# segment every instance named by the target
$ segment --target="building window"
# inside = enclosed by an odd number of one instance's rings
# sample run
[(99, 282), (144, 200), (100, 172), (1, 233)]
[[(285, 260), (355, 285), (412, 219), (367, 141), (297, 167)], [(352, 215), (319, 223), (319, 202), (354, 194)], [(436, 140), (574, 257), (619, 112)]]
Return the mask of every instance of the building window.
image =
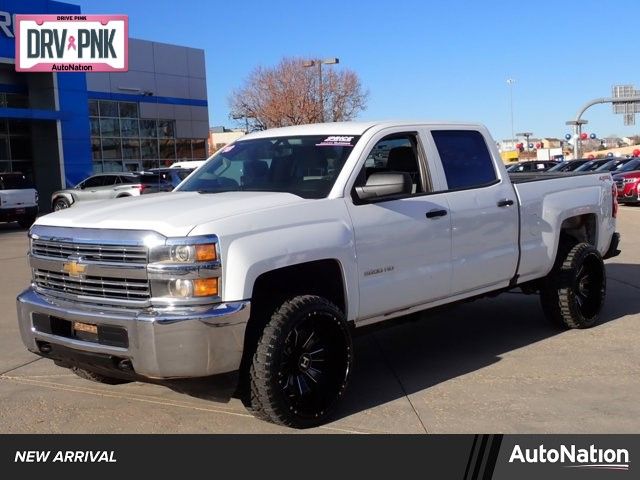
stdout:
[(29, 108), (29, 100), (27, 95), (22, 93), (0, 93), (0, 107), (17, 108)]
[(120, 122), (121, 133), (122, 137), (133, 137), (138, 138), (140, 137), (138, 123), (138, 119), (121, 119)]
[(130, 102), (119, 102), (119, 116), (122, 118), (139, 118), (138, 109), (138, 104)]
[(207, 155), (206, 154), (206, 142), (203, 138), (203, 140), (192, 140), (193, 159), (205, 159)]
[(95, 172), (125, 171), (135, 167), (135, 160), (140, 168), (147, 169), (170, 165), (177, 160), (187, 160), (204, 159), (206, 155), (206, 144), (204, 139), (176, 139), (175, 119), (151, 119), (139, 118), (140, 110), (138, 103), (101, 100), (89, 100), (92, 153)]
[(117, 102), (111, 101), (99, 101), (99, 116), (104, 117), (119, 117), (118, 110), (118, 106)]
[[(12, 120), (0, 119), (0, 172), (19, 172), (31, 177), (33, 174), (33, 156), (29, 122), (22, 120)], [(0, 104), (6, 101), (6, 96), (10, 94), (2, 94), (0, 100)]]
[(131, 139), (123, 140), (122, 147), (122, 155), (123, 159), (134, 160), (138, 160), (141, 158), (140, 149), (140, 140), (136, 139), (135, 140)]
[(141, 119), (140, 122), (140, 137), (145, 138), (157, 138), (157, 123), (155, 120)]
[(89, 116), (92, 117), (98, 117), (99, 115), (99, 105), (98, 101), (94, 100), (90, 100), (89, 103)]

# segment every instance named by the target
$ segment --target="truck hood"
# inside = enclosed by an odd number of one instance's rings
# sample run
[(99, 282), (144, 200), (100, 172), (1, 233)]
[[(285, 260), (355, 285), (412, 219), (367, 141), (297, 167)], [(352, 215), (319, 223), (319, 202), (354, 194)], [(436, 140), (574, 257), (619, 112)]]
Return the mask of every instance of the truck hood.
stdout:
[(197, 225), (244, 213), (260, 211), (280, 206), (309, 201), (292, 194), (275, 192), (227, 192), (211, 194), (204, 194), (196, 192), (170, 192), (109, 200), (79, 202), (71, 207), (39, 218), (35, 224), (64, 227), (139, 230), (151, 230), (168, 237), (186, 236)]

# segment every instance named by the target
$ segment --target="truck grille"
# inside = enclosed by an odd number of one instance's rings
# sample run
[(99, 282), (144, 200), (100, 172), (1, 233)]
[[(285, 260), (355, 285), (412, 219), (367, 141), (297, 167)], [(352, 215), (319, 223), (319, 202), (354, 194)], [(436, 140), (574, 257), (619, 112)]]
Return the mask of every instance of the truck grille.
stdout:
[(38, 287), (67, 294), (91, 297), (144, 301), (150, 299), (150, 289), (148, 280), (136, 279), (102, 277), (98, 276), (88, 276), (80, 278), (72, 277), (67, 273), (36, 269), (33, 273), (34, 282)]
[(33, 255), (52, 258), (59, 258), (66, 259), (71, 256), (78, 257), (88, 261), (120, 263), (132, 263), (143, 264), (147, 262), (147, 251), (146, 247), (138, 246), (113, 246), (47, 241), (33, 238), (31, 247)]

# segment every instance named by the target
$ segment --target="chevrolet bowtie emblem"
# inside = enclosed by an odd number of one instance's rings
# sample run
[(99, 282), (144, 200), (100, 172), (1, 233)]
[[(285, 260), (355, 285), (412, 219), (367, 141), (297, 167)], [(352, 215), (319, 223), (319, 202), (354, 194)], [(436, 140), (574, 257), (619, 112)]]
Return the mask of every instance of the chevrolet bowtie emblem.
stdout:
[(63, 271), (71, 277), (81, 277), (86, 270), (86, 265), (81, 264), (76, 261), (71, 261), (63, 264)]

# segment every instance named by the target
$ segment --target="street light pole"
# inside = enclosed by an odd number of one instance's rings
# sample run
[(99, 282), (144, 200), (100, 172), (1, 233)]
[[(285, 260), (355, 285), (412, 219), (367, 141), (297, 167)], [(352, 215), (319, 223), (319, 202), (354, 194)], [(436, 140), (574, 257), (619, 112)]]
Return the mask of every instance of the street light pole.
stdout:
[(574, 133), (576, 138), (575, 142), (574, 153), (574, 159), (579, 159), (582, 155), (582, 144), (581, 146), (582, 138), (581, 140), (582, 132), (582, 126), (588, 123), (588, 120), (579, 119), (579, 120), (568, 121), (564, 124), (574, 127)]
[(323, 87), (322, 64), (339, 64), (339, 59), (335, 57), (331, 58), (327, 58), (323, 60), (318, 59), (305, 61), (303, 63), (303, 67), (308, 67), (317, 66), (318, 70), (318, 90), (319, 98), (318, 102), (320, 111), (320, 118), (321, 122), (325, 122), (324, 109), (324, 91)]
[(509, 87), (510, 97), (510, 112), (511, 134), (511, 139), (513, 143), (515, 141), (514, 126), (514, 121), (513, 98), (513, 85), (516, 81), (515, 79), (511, 78), (510, 78), (506, 80)]

